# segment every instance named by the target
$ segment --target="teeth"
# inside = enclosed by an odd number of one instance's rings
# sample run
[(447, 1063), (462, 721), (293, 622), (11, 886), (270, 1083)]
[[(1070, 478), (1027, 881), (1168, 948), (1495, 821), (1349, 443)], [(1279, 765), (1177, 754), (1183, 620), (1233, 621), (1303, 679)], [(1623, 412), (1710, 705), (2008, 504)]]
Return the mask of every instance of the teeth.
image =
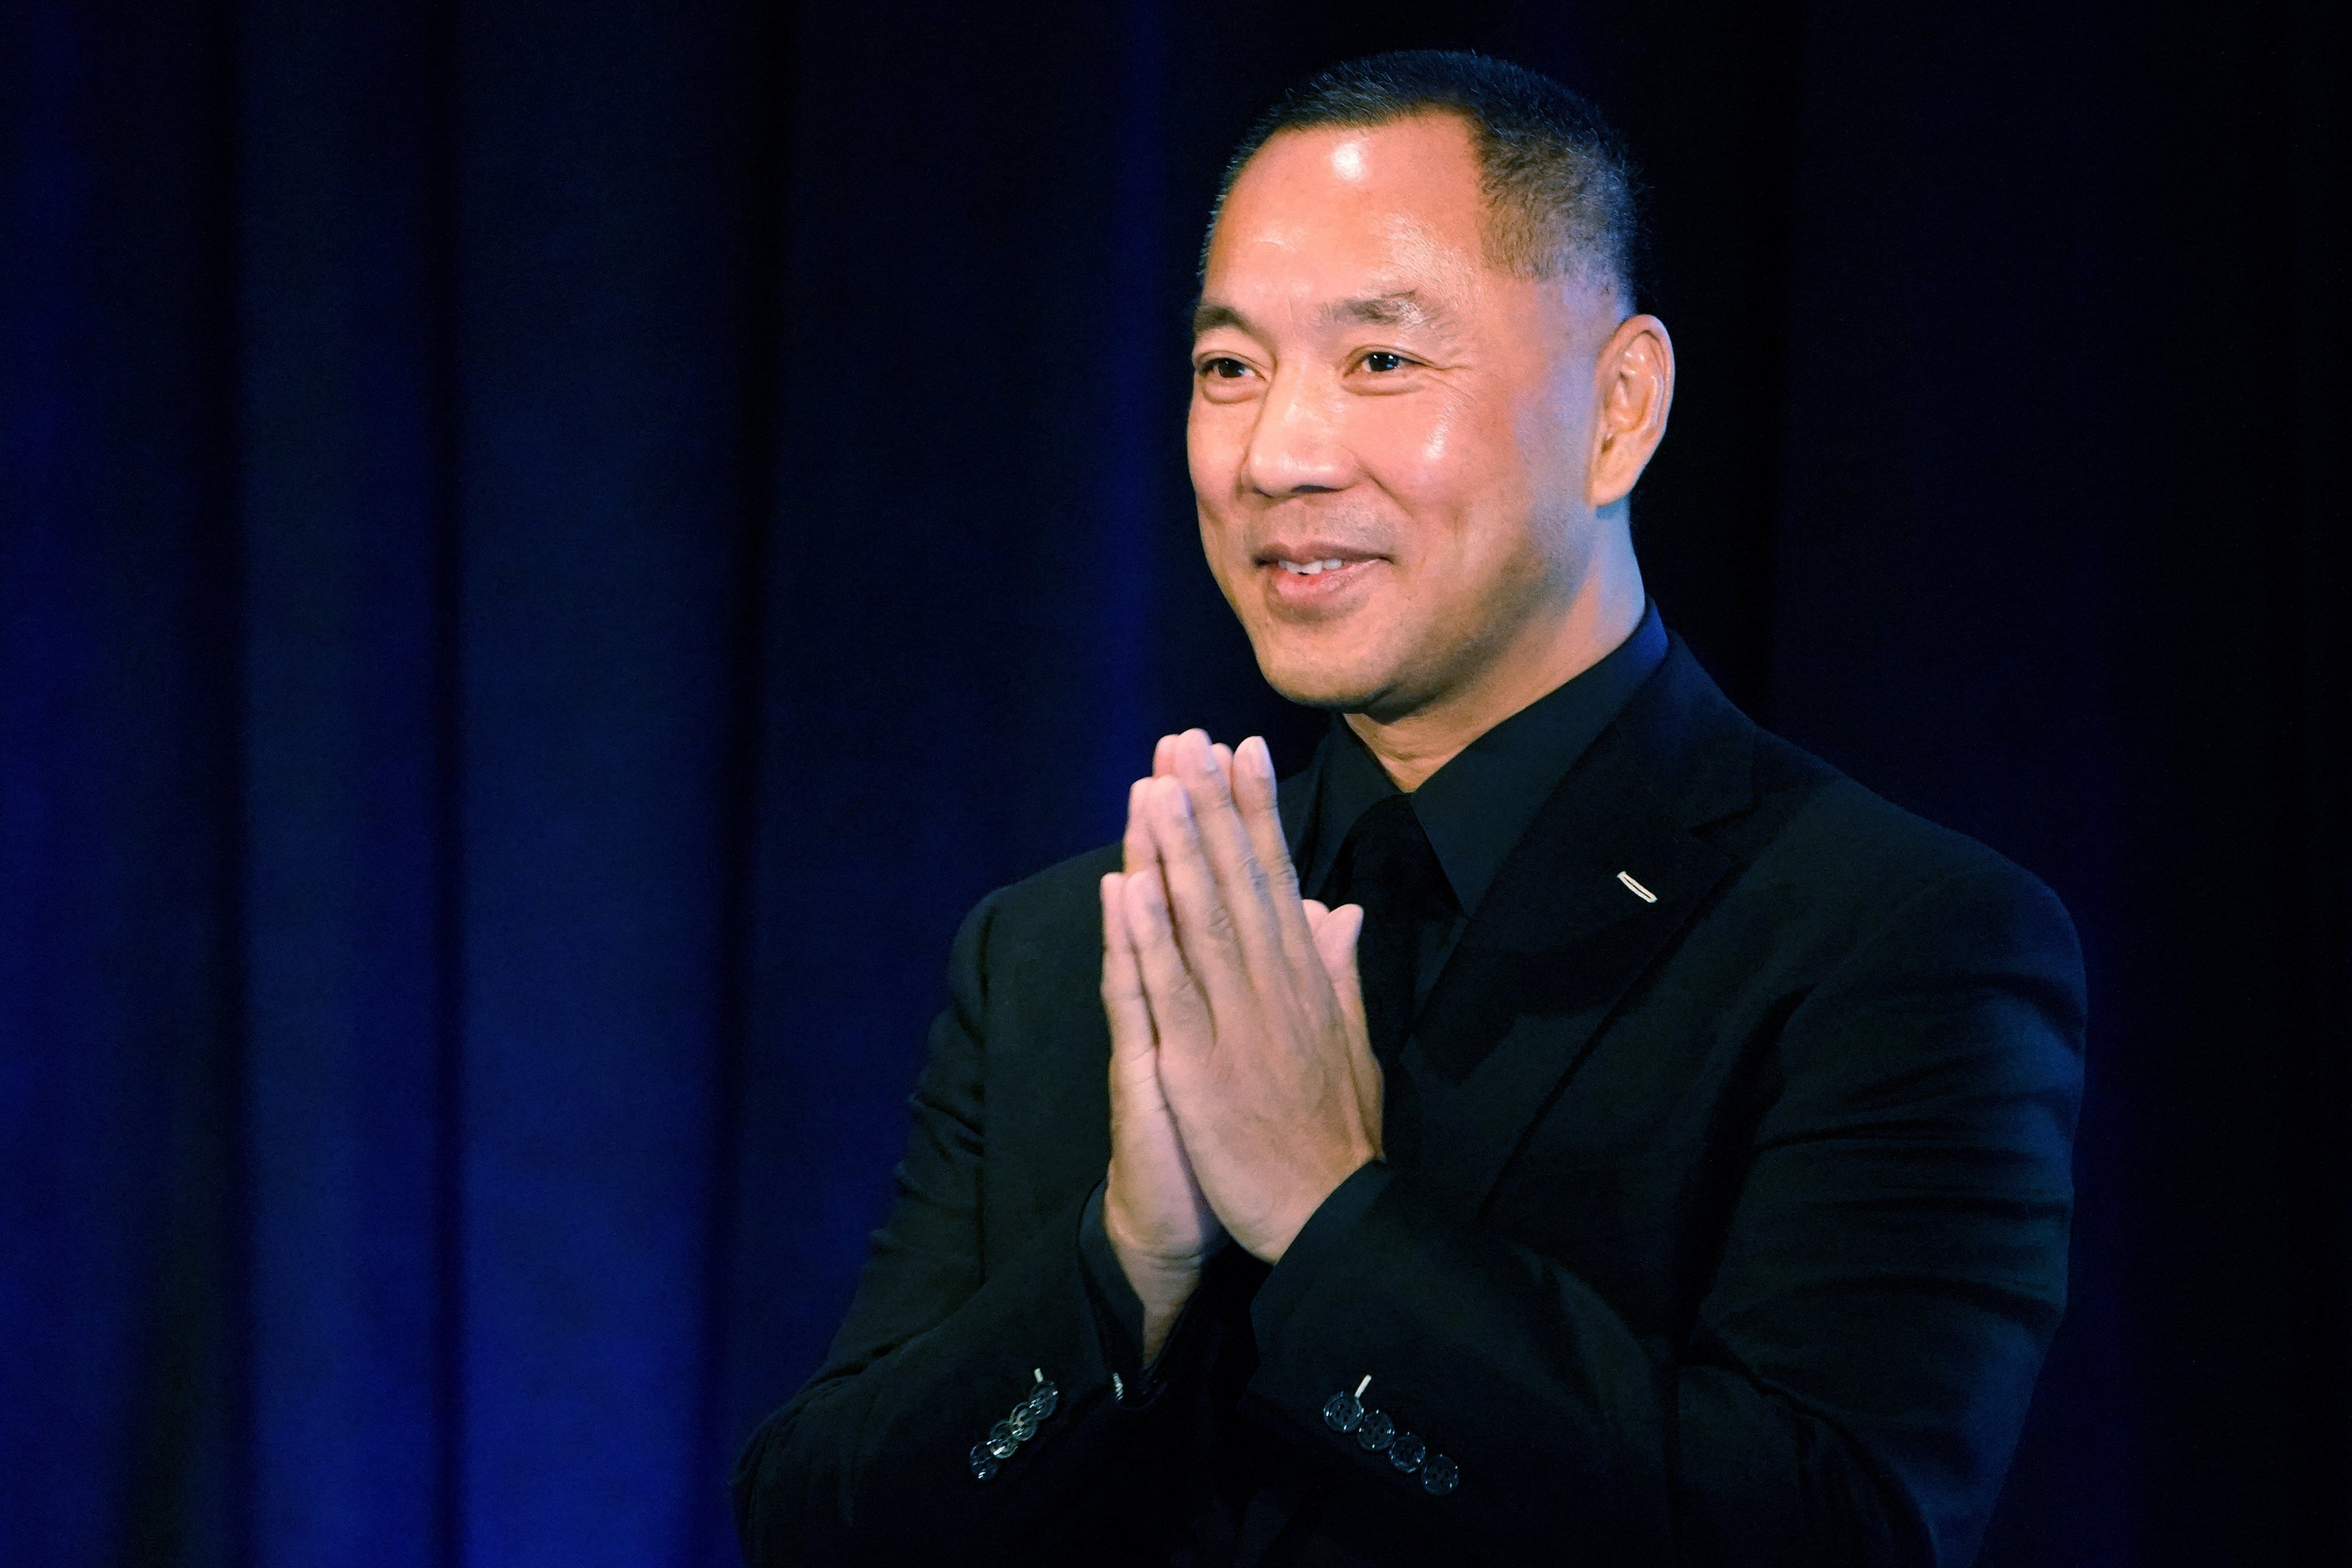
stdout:
[(1329, 558), (1302, 563), (1286, 559), (1279, 561), (1278, 564), (1285, 570), (1294, 574), (1314, 576), (1327, 570), (1338, 570), (1346, 563), (1340, 558)]

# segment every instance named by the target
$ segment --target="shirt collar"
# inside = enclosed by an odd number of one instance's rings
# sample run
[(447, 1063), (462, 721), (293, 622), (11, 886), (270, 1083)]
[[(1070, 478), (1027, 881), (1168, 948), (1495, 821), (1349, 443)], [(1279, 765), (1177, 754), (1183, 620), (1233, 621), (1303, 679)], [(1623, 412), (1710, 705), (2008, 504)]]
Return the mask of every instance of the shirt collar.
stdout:
[[(1602, 659), (1486, 731), (1429, 777), (1412, 795), (1412, 806), (1464, 914), (1474, 911), (1509, 854), (1559, 782), (1666, 657), (1668, 639), (1654, 602), (1631, 635)], [(1319, 895), (1349, 831), (1362, 813), (1386, 795), (1399, 793), (1379, 763), (1339, 716), (1324, 748), (1310, 839), (1313, 850), (1303, 884)]]

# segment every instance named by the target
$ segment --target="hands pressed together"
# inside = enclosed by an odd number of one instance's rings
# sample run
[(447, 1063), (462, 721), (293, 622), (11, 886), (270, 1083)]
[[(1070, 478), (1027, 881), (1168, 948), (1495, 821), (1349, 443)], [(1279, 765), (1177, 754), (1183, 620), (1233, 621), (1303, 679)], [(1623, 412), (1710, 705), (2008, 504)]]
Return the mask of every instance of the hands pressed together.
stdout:
[(1355, 961), (1362, 910), (1302, 900), (1278, 818), (1273, 763), (1262, 739), (1231, 750), (1193, 731), (1159, 742), (1150, 775), (1131, 786), (1122, 871), (1103, 878), (1103, 999), (1109, 1025), (1111, 1145), (1103, 1220), (1111, 1245), (1145, 1309), (1145, 1360), (1153, 1359), (1206, 1262), (1227, 1235), (1255, 1257), (1275, 1263), (1328, 1194), (1381, 1151), (1381, 1072), (1370, 1049)]

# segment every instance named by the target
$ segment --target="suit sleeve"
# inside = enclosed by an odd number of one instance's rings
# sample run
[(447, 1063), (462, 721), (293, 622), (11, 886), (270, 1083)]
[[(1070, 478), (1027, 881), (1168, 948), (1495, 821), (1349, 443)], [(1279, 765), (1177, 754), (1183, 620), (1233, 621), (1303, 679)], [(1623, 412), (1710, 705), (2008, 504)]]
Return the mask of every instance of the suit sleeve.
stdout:
[[(2063, 1302), (2073, 1131), (2081, 1087), (2082, 979), (2073, 928), (2054, 897), (2003, 864), (1960, 872), (1911, 897), (1792, 1008), (1775, 1042), (1773, 1090), (1754, 1129), (1747, 1169), (1694, 1325), (1672, 1342), (1637, 1337), (1604, 1300), (1559, 1262), (1424, 1204), (1409, 1173), (1368, 1167), (1308, 1223), (1253, 1310), (1262, 1358), (1250, 1398), (1298, 1445), (1349, 1475), (1351, 1513), (1388, 1518), (1503, 1561), (1545, 1561), (1568, 1542), (1589, 1561), (1697, 1564), (1962, 1564), (1973, 1558)], [(1365, 1400), (1456, 1464), (1459, 1485), (1438, 1497), (1319, 1418), (1326, 1400), (1373, 1374)]]
[[(1114, 1396), (1101, 1304), (1080, 1259), (1081, 1198), (990, 1271), (982, 1248), (988, 942), (994, 897), (968, 917), (958, 937), (950, 973), (951, 1004), (933, 1026), (926, 1065), (911, 1099), (912, 1128), (888, 1220), (877, 1233), (850, 1309), (817, 1374), (753, 1435), (738, 1461), (731, 1491), (745, 1560), (754, 1567), (929, 1561), (947, 1543), (966, 1562), (1054, 1553), (1057, 1542), (1083, 1542), (1091, 1561), (1119, 1562), (1116, 1542), (1144, 1550), (1161, 1501), (1143, 1493), (1159, 1399)], [(1038, 1370), (1059, 1389), (1054, 1411), (989, 1475), (977, 1474), (972, 1449), (1032, 1394)]]

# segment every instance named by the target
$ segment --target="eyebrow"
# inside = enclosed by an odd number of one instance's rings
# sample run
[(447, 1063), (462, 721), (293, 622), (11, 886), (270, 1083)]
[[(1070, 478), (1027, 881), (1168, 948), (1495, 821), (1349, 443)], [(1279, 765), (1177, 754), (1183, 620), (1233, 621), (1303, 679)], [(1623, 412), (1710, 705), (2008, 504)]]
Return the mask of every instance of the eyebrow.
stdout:
[(1252, 331), (1250, 321), (1240, 310), (1227, 304), (1202, 300), (1195, 303), (1191, 318), (1192, 335), (1197, 338), (1220, 328), (1232, 328), (1248, 334)]
[(1444, 313), (1417, 291), (1410, 289), (1336, 302), (1325, 308), (1321, 314), (1327, 322), (1353, 322), (1368, 324), (1431, 327), (1440, 324)]
[[(1318, 315), (1325, 324), (1361, 324), (1435, 328), (1444, 325), (1445, 314), (1415, 290), (1410, 289), (1335, 301), (1323, 307)], [(1259, 335), (1247, 317), (1233, 305), (1203, 299), (1195, 305), (1191, 320), (1195, 338), (1220, 328), (1231, 328), (1253, 335)]]

